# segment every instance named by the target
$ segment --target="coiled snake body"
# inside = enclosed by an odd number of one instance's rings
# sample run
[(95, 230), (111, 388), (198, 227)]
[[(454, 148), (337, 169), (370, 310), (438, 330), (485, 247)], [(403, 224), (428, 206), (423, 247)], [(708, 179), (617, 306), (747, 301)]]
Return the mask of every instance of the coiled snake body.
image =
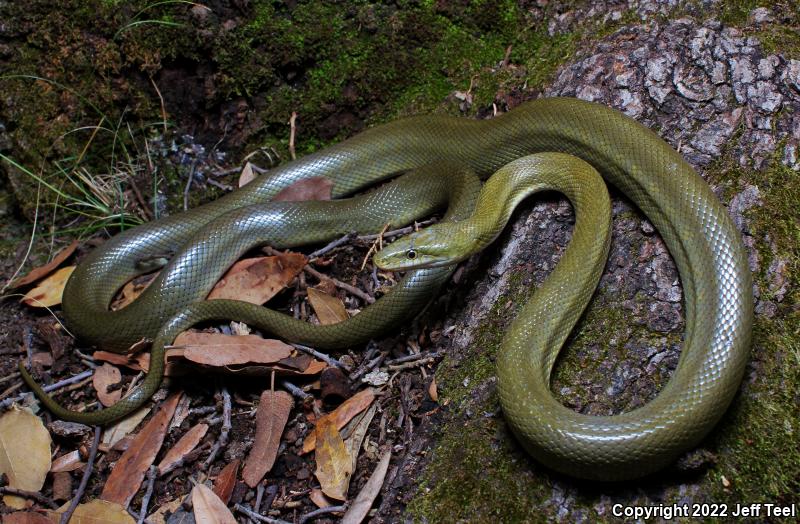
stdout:
[[(300, 339), (324, 347), (342, 347), (391, 328), (386, 312), (396, 312), (391, 322), (410, 316), (447, 278), (452, 267), (420, 269), (406, 276), (404, 284), (381, 299), (387, 304), (383, 312), (328, 329), (325, 335), (302, 334), (290, 320), (266, 309), (233, 301), (196, 302), (207, 292), (208, 282), (198, 286), (192, 283), (205, 272), (219, 275), (227, 266), (210, 246), (223, 246), (222, 251), (241, 252), (252, 246), (237, 234), (263, 217), (283, 230), (297, 219), (298, 208), (264, 212), (248, 207), (268, 200), (283, 188), (304, 177), (325, 176), (332, 180), (334, 197), (344, 196), (400, 171), (420, 168), (435, 162), (466, 165), (484, 178), (518, 158), (541, 152), (565, 153), (582, 159), (631, 199), (658, 229), (676, 263), (684, 287), (686, 326), (682, 355), (670, 381), (653, 401), (631, 412), (609, 417), (579, 415), (558, 403), (549, 392), (549, 375), (560, 347), (593, 291), (573, 274), (583, 274), (584, 257), (565, 254), (556, 271), (523, 308), (507, 334), (498, 357), (499, 390), (504, 413), (518, 439), (534, 457), (554, 469), (580, 477), (609, 480), (639, 477), (663, 467), (706, 435), (723, 414), (739, 386), (749, 352), (752, 322), (751, 278), (741, 240), (723, 206), (693, 169), (657, 135), (619, 112), (580, 100), (555, 98), (532, 101), (492, 120), (476, 121), (439, 116), (415, 117), (376, 127), (339, 144), (279, 168), (230, 195), (192, 211), (147, 224), (113, 238), (74, 272), (64, 293), (64, 312), (70, 326), (91, 342), (122, 353), (142, 337), (155, 337), (151, 370), (143, 385), (116, 405), (101, 412), (73, 414), (47, 398), (46, 405), (61, 417), (99, 424), (118, 418), (148, 399), (161, 381), (163, 346), (181, 330), (209, 318), (228, 318), (247, 322), (294, 340)], [(136, 262), (169, 252), (178, 252), (166, 269), (165, 285), (152, 293), (164, 303), (179, 304), (152, 314), (142, 305), (137, 315), (106, 310), (115, 290), (140, 271)], [(226, 226), (220, 234), (203, 226), (218, 217)], [(334, 236), (357, 228), (359, 216), (330, 234)], [(317, 218), (321, 229), (334, 212), (321, 210)], [(398, 215), (409, 202), (401, 200), (390, 216)], [(453, 212), (449, 219), (464, 219)]]

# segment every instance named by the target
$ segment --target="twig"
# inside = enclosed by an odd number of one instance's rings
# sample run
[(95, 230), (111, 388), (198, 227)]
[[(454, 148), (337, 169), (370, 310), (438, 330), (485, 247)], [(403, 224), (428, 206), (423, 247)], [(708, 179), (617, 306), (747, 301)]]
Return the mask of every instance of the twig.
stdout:
[(390, 366), (407, 362), (409, 362), (425, 358), (435, 358), (441, 355), (437, 352), (432, 353), (418, 353), (405, 356), (393, 359), (386, 361), (386, 364)]
[(370, 362), (369, 362), (362, 368), (355, 373), (351, 375), (351, 381), (355, 381), (359, 379), (363, 375), (369, 371), (373, 369), (382, 363), (386, 356), (386, 353), (382, 353)]
[(158, 475), (158, 468), (152, 464), (147, 471), (147, 485), (145, 493), (142, 500), (141, 509), (137, 520), (137, 524), (143, 524), (144, 521), (147, 515), (147, 509), (153, 493), (155, 480)]
[[(43, 390), (48, 393), (91, 377), (93, 373), (93, 370), (88, 370), (69, 378), (43, 387)], [(0, 409), (6, 408), (15, 402), (23, 400), (28, 393), (23, 393), (23, 394), (4, 400), (0, 403)]]
[(338, 506), (330, 506), (318, 509), (305, 514), (300, 517), (298, 521), (299, 524), (304, 524), (310, 520), (314, 519), (322, 515), (333, 513), (337, 513), (346, 511), (349, 505), (345, 504)]
[(349, 373), (351, 371), (348, 366), (329, 356), (323, 353), (317, 351), (310, 347), (299, 344), (292, 343), (291, 345), (297, 349), (301, 351), (311, 355), (319, 359), (324, 361), (332, 366), (341, 368)]
[(18, 496), (34, 500), (52, 509), (56, 509), (60, 506), (55, 501), (37, 492), (34, 492), (5, 486), (0, 488), (0, 493)]
[(242, 513), (246, 515), (250, 518), (260, 522), (263, 522), (269, 524), (292, 524), (286, 521), (279, 519), (274, 519), (270, 517), (264, 516), (254, 512), (249, 508), (240, 504), (236, 504), (234, 507), (235, 510)]
[(27, 358), (27, 365), (29, 369), (32, 365), (32, 361), (33, 351), (32, 346), (33, 338), (33, 334), (30, 326), (26, 326), (24, 335), (23, 340), (23, 344), (26, 352)]
[(296, 123), (297, 113), (293, 111), (290, 118), (289, 122), (290, 128), (290, 134), (288, 147), (292, 160), (296, 159), (295, 145), (296, 127)]
[(204, 463), (206, 467), (213, 463), (217, 455), (222, 448), (226, 446), (228, 442), (229, 432), (232, 427), (231, 418), (231, 397), (226, 387), (222, 389), (223, 401), (223, 423), (218, 440), (214, 445), (208, 457)]
[(99, 426), (94, 426), (94, 437), (87, 461), (85, 466), (84, 473), (79, 486), (67, 510), (61, 515), (60, 524), (68, 524), (82, 497), (85, 491), (94, 466), (94, 462), (96, 457), (100, 441), (101, 429)]
[(23, 386), (24, 384), (23, 382), (19, 382), (9, 387), (1, 393), (0, 394), (0, 399), (4, 399), (15, 391)]
[(281, 380), (280, 385), (289, 391), (289, 393), (305, 401), (312, 396), (301, 389), (287, 380)]
[(7, 382), (7, 381), (19, 378), (21, 376), (19, 372), (15, 371), (4, 377), (0, 378), (0, 384)]
[(389, 371), (396, 371), (413, 368), (431, 363), (435, 361), (439, 357), (439, 353), (434, 353), (423, 358), (412, 362), (408, 362), (401, 364), (388, 366)]
[(393, 230), (375, 234), (361, 235), (357, 237), (358, 240), (363, 241), (373, 241), (381, 237), (390, 237), (409, 233), (417, 231), (420, 228), (435, 223), (436, 219), (429, 219), (424, 221), (414, 223), (413, 225)]
[(153, 220), (153, 215), (146, 203), (140, 190), (134, 179), (131, 177), (128, 181), (129, 184), (139, 205), (147, 220)]
[(256, 494), (256, 498), (253, 504), (253, 509), (255, 513), (260, 514), (261, 508), (265, 487), (263, 483), (258, 484)]
[(332, 277), (324, 275), (308, 265), (306, 265), (303, 270), (320, 280), (327, 279), (332, 281), (335, 286), (348, 292), (360, 298), (367, 303), (371, 304), (375, 302), (375, 298), (371, 296), (359, 289), (353, 286), (340, 281)]
[(331, 242), (325, 246), (315, 251), (308, 255), (308, 259), (312, 260), (321, 256), (329, 252), (337, 247), (350, 241), (357, 237), (356, 233), (352, 232), (344, 236)]
[(207, 178), (205, 182), (225, 191), (232, 191), (233, 187), (229, 185), (218, 182), (216, 180), (209, 178)]
[(196, 160), (192, 162), (187, 182), (184, 190), (183, 197), (183, 207), (184, 211), (188, 211), (188, 204), (189, 192), (191, 187), (195, 172), (197, 162)]

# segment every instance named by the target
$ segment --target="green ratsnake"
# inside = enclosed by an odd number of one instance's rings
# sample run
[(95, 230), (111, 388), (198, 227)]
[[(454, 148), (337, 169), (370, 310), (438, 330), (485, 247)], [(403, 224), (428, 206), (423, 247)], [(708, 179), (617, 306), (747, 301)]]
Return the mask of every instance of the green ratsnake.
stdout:
[[(430, 230), (477, 231), (481, 241), (464, 242), (452, 235), (459, 252), (444, 252), (425, 230), (378, 255), (378, 263), (399, 268), (403, 257), (433, 266), (411, 270), (396, 288), (361, 313), (341, 324), (301, 327), (301, 322), (265, 308), (228, 300), (200, 301), (232, 261), (224, 252), (237, 257), (258, 243), (288, 246), (324, 240), (291, 238), (310, 229), (293, 225), (308, 211), (296, 203), (255, 207), (297, 180), (322, 175), (333, 181), (333, 198), (343, 197), (402, 171), (417, 170), (408, 177), (442, 170), (452, 177), (468, 168), (484, 179), (501, 169), (499, 180), (519, 179), (503, 167), (515, 160), (546, 176), (540, 187), (559, 187), (557, 178), (548, 172), (591, 172), (585, 161), (638, 206), (659, 231), (675, 261), (684, 287), (686, 327), (682, 354), (671, 379), (653, 401), (633, 411), (605, 418), (576, 413), (555, 401), (549, 389), (550, 373), (562, 343), (589, 300), (602, 267), (580, 249), (602, 254), (609, 242), (602, 232), (593, 244), (577, 226), (607, 219), (602, 204), (579, 209), (591, 194), (572, 183), (560, 184), (579, 214), (572, 244), (553, 273), (524, 306), (507, 333), (498, 355), (498, 384), (503, 412), (519, 441), (539, 461), (562, 473), (590, 479), (617, 480), (639, 477), (664, 467), (702, 439), (721, 417), (739, 387), (749, 353), (753, 316), (752, 282), (744, 247), (731, 219), (708, 186), (672, 148), (651, 131), (621, 113), (603, 106), (574, 99), (554, 98), (531, 101), (493, 119), (478, 121), (441, 116), (414, 117), (375, 127), (341, 143), (275, 169), (241, 189), (194, 210), (149, 223), (118, 235), (90, 255), (73, 273), (64, 292), (63, 311), (69, 325), (86, 340), (113, 351), (124, 352), (142, 338), (154, 338), (150, 373), (140, 386), (116, 405), (98, 412), (76, 413), (63, 409), (43, 393), (21, 366), (24, 379), (58, 417), (95, 424), (115, 421), (146, 401), (159, 386), (163, 371), (163, 347), (183, 329), (209, 319), (241, 320), (285, 338), (331, 349), (356, 344), (391, 328), (414, 314), (448, 278), (454, 263), (494, 238), (516, 202), (531, 190), (495, 188), (501, 199), (482, 192), (472, 217), (465, 217), (451, 205), (446, 222)], [(149, 297), (115, 313), (107, 310), (113, 294), (127, 281), (143, 271), (141, 262), (175, 252)], [(332, 208), (311, 213), (313, 222), (331, 237), (376, 226), (361, 226), (364, 214), (348, 219)], [(376, 223), (390, 216), (393, 224), (414, 218), (424, 197), (399, 198)], [(268, 235), (247, 233), (263, 219), (277, 227)], [(459, 187), (463, 198), (475, 200), (475, 190), (450, 181), (443, 185)], [(564, 161), (571, 168), (539, 169), (555, 160)], [(575, 156), (583, 163), (563, 155), (528, 155), (551, 152)], [(500, 225), (487, 226), (486, 217), (494, 217)], [(328, 226), (337, 217), (346, 223)]]

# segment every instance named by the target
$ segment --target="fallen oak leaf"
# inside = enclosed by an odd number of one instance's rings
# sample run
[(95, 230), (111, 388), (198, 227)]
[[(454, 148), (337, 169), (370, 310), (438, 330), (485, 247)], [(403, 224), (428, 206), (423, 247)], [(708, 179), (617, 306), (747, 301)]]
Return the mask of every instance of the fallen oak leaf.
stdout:
[(227, 366), (223, 368), (226, 372), (247, 376), (270, 376), (274, 373), (278, 376), (311, 376), (319, 374), (328, 367), (326, 362), (314, 360), (303, 372), (293, 368), (284, 367), (279, 364), (275, 365), (249, 365), (233, 367)]
[(179, 392), (167, 398), (153, 417), (138, 433), (129, 447), (120, 458), (108, 477), (100, 498), (110, 502), (115, 502), (126, 507), (139, 489), (147, 470), (153, 462), (161, 447), (170, 422), (181, 396)]
[[(42, 488), (47, 474), (51, 467), (51, 438), (41, 419), (28, 410), (14, 406), (0, 418), (0, 474), (5, 474), (9, 487), (28, 491), (37, 492)], [(12, 495), (4, 495), (3, 500), (6, 505), (15, 509), (26, 508), (26, 499)]]
[(334, 421), (322, 418), (318, 423), (314, 431), (317, 435), (317, 442), (315, 454), (316, 466), (315, 475), (320, 483), (321, 489), (326, 496), (339, 500), (346, 500), (352, 468), (350, 456)]
[(320, 488), (312, 488), (309, 494), (310, 500), (319, 508), (329, 507), (335, 504), (327, 498)]
[(69, 257), (73, 254), (79, 244), (76, 240), (56, 254), (51, 261), (30, 271), (27, 275), (16, 279), (9, 284), (7, 288), (12, 289), (24, 286), (32, 283), (44, 277), (49, 274)]
[(155, 272), (148, 275), (144, 275), (128, 282), (124, 285), (120, 293), (120, 298), (112, 302), (109, 308), (113, 311), (119, 310), (129, 305), (139, 297), (149, 286), (155, 279), (158, 276), (159, 272)]
[(201, 423), (189, 429), (178, 441), (173, 447), (169, 449), (162, 460), (158, 465), (159, 474), (162, 475), (174, 465), (195, 449), (207, 432), (209, 427), (207, 424)]
[(339, 298), (328, 294), (314, 288), (308, 288), (307, 291), (309, 301), (319, 320), (320, 324), (325, 325), (337, 323), (348, 319), (349, 316), (343, 303)]
[(254, 444), (245, 462), (242, 477), (246, 484), (252, 488), (257, 485), (274, 464), (280, 443), (280, 438), (287, 422), (293, 405), (293, 400), (290, 394), (283, 391), (273, 391), (267, 390), (262, 393), (256, 416), (256, 432)]
[(104, 432), (100, 449), (106, 451), (112, 448), (138, 426), (141, 421), (150, 413), (151, 407), (144, 406), (107, 428)]
[(280, 340), (266, 339), (256, 335), (228, 335), (216, 333), (183, 332), (175, 340), (173, 346), (183, 348), (183, 357), (193, 362), (217, 367), (231, 365), (253, 363), (272, 364), (290, 356), (294, 348)]
[(50, 307), (60, 304), (62, 300), (63, 290), (69, 277), (74, 270), (76, 266), (68, 266), (58, 270), (40, 282), (36, 287), (29, 291), (25, 295), (21, 300), (25, 304), (32, 307)]
[[(342, 428), (354, 417), (369, 407), (375, 398), (375, 390), (370, 387), (359, 392), (344, 402), (336, 409), (332, 412), (318, 419), (317, 424), (325, 420), (333, 421), (338, 429)], [(302, 454), (310, 452), (316, 447), (317, 431), (315, 430), (310, 433), (306, 438), (303, 444)]]
[[(141, 351), (136, 353), (120, 354), (103, 351), (95, 351), (92, 356), (95, 360), (99, 360), (120, 366), (124, 366), (135, 371), (141, 371), (148, 372), (150, 363), (150, 353)], [(171, 377), (185, 375), (188, 371), (181, 363), (179, 357), (183, 357), (183, 348), (168, 348), (165, 353), (165, 364), (164, 375)]]
[(99, 399), (103, 406), (108, 407), (116, 403), (121, 397), (122, 391), (118, 389), (112, 391), (108, 391), (108, 387), (120, 384), (122, 377), (120, 370), (116, 367), (105, 362), (103, 365), (96, 368), (93, 375), (93, 385)]
[(331, 180), (323, 176), (317, 176), (299, 180), (286, 187), (273, 197), (272, 201), (282, 201), (289, 202), (293, 201), (326, 200), (330, 200), (333, 183)]
[(252, 303), (258, 305), (262, 305), (284, 288), (301, 272), (307, 261), (306, 257), (299, 253), (282, 253), (278, 255), (252, 258), (239, 261), (234, 264), (219, 281), (208, 295), (207, 300), (222, 299), (233, 299)]
[(227, 504), (230, 500), (233, 490), (236, 484), (238, 469), (241, 461), (237, 459), (226, 465), (220, 472), (214, 482), (213, 489), (214, 493), (218, 496), (223, 503)]
[(192, 490), (191, 496), (192, 500), (193, 510), (196, 522), (207, 524), (236, 524), (236, 520), (231, 512), (214, 492), (209, 488), (203, 484), (197, 484)]

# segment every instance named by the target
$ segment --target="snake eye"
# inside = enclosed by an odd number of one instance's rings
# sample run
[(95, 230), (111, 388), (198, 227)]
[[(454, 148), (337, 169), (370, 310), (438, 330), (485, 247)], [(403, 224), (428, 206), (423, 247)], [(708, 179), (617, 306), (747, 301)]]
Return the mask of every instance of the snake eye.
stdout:
[(409, 249), (406, 254), (408, 259), (412, 260), (416, 259), (417, 256), (417, 252), (413, 249)]

